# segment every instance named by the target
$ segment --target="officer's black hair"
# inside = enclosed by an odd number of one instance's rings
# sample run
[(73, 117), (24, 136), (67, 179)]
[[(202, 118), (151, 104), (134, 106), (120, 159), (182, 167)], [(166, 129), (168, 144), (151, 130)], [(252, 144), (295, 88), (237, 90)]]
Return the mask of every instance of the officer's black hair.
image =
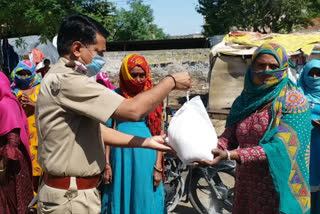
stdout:
[(80, 14), (74, 14), (76, 15), (71, 15), (65, 18), (65, 19), (61, 25), (58, 33), (57, 44), (57, 49), (60, 56), (63, 56), (70, 53), (72, 44), (76, 41), (80, 41), (84, 45), (89, 45), (96, 44), (96, 33), (100, 34), (106, 38), (109, 36), (109, 32), (97, 21), (87, 16)]

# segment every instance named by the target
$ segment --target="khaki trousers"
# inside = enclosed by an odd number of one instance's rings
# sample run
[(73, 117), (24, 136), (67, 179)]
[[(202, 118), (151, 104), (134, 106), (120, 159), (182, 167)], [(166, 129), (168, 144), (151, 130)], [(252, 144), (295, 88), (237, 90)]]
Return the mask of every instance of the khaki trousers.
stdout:
[(95, 188), (83, 190), (78, 190), (75, 177), (71, 177), (70, 186), (68, 190), (54, 188), (42, 183), (39, 192), (39, 197), (38, 206), (37, 210), (39, 214), (84, 214), (82, 213), (91, 214), (101, 214), (101, 197), (99, 191)]

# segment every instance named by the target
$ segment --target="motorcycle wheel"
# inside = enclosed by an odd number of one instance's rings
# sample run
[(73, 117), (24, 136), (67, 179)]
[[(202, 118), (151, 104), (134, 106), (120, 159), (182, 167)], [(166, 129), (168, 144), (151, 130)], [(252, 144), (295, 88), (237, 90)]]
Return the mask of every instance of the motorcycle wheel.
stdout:
[(182, 173), (182, 162), (176, 157), (169, 156), (166, 154), (167, 155), (165, 161), (165, 179), (164, 186), (166, 197), (165, 195), (167, 209), (169, 212), (175, 209), (175, 208), (181, 199), (183, 195), (184, 191), (185, 183), (181, 173)]
[(210, 178), (210, 181), (217, 189), (222, 188), (227, 189), (227, 199), (218, 199), (213, 189), (208, 182), (203, 176), (203, 174), (199, 173), (194, 173), (191, 178), (190, 189), (188, 195), (189, 195), (189, 199), (192, 205), (197, 211), (200, 214), (228, 214), (232, 212), (232, 208), (233, 196), (235, 180), (235, 170), (230, 170), (226, 171), (219, 171), (215, 176), (219, 176), (221, 182), (214, 182), (218, 179)]
[[(182, 197), (184, 192), (184, 181), (181, 176), (180, 178), (177, 178), (173, 184), (174, 186), (174, 195), (172, 196), (168, 199), (167, 194), (168, 194), (167, 189), (171, 188), (168, 186), (172, 184), (170, 184), (166, 182), (165, 184), (166, 196), (166, 201), (167, 211), (170, 212), (174, 210), (178, 204)], [(166, 188), (167, 187), (169, 188)]]

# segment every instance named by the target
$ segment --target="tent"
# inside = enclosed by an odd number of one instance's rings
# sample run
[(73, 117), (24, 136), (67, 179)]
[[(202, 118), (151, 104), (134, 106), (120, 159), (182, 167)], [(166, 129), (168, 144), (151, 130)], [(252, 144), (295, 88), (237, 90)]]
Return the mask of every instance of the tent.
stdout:
[(28, 36), (16, 38), (9, 38), (8, 41), (9, 45), (5, 48), (4, 49), (5, 43), (4, 39), (0, 41), (1, 47), (1, 55), (2, 57), (6, 55), (6, 54), (10, 55), (10, 57), (2, 60), (8, 60), (5, 62), (1, 61), (3, 62), (1, 63), (6, 65), (11, 72), (17, 63), (17, 61), (22, 60), (23, 56), (29, 54), (27, 53), (33, 49), (40, 49), (44, 54), (46, 58), (50, 60), (52, 64), (56, 63), (59, 57), (56, 47), (53, 45), (51, 41), (47, 40), (46, 39), (46, 43), (41, 43), (40, 40), (40, 36), (35, 35), (33, 36)]
[(258, 46), (264, 43), (271, 42), (279, 44), (283, 46), (287, 50), (288, 54), (295, 66), (295, 69), (290, 69), (289, 76), (291, 80), (296, 81), (300, 71), (307, 61), (314, 58), (320, 58), (320, 32), (310, 33), (282, 34), (263, 34), (252, 32), (235, 31), (237, 32), (232, 32), (225, 36), (223, 40), (212, 48), (210, 54), (210, 71), (208, 76), (209, 84), (209, 97), (207, 109), (210, 114), (217, 115), (222, 114), (227, 115), (235, 98), (240, 95), (243, 88), (244, 76), (247, 69), (251, 62), (251, 56)]

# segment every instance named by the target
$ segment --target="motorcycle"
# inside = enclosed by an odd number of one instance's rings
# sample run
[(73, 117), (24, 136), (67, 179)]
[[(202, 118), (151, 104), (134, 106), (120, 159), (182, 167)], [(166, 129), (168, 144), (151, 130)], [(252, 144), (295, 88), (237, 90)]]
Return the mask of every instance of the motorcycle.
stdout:
[(214, 166), (191, 166), (193, 165), (184, 166), (182, 162), (176, 157), (169, 154), (165, 154), (165, 185), (164, 185), (166, 196), (167, 208), (169, 212), (174, 210), (184, 195), (186, 198), (184, 202), (189, 202), (199, 214), (227, 213), (232, 211), (232, 203), (234, 190), (235, 174), (235, 162), (231, 161), (223, 161)]
[[(165, 153), (165, 180), (164, 184), (167, 207), (168, 211), (173, 211), (181, 200), (183, 196), (187, 196), (184, 202), (190, 202), (194, 209), (200, 214), (213, 214), (232, 213), (232, 208), (235, 178), (235, 171), (236, 163), (233, 161), (222, 161), (218, 164), (213, 166), (202, 166), (184, 165), (178, 157)], [(165, 127), (168, 128), (168, 115), (174, 115), (177, 109), (166, 108), (166, 122)]]

